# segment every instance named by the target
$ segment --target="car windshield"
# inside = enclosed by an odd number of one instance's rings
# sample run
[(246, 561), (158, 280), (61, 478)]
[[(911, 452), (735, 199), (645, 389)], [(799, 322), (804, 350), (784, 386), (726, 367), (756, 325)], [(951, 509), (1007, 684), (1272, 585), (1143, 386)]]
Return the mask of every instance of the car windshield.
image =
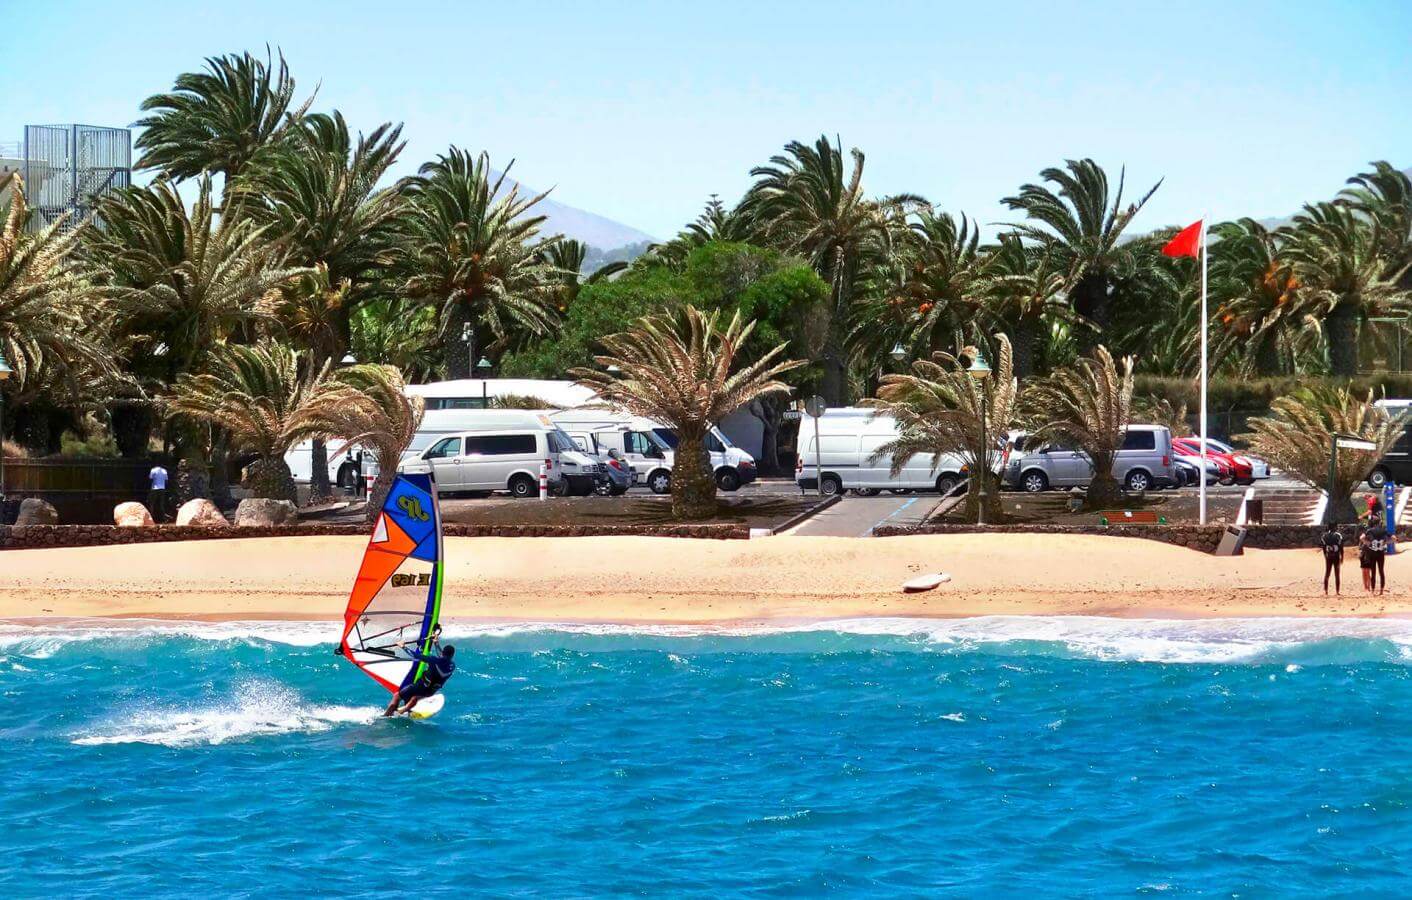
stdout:
[(668, 449), (675, 449), (678, 443), (676, 434), (670, 429), (664, 428), (655, 428), (650, 432)]
[(407, 447), (407, 452), (419, 452), (426, 449), (436, 440), (443, 436), (443, 433), (435, 432), (417, 432)]

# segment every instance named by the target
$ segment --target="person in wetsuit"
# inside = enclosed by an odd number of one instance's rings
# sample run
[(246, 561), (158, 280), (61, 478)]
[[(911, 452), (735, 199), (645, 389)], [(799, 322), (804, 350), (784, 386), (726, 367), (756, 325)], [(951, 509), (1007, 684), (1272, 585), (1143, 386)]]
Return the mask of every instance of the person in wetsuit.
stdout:
[(1370, 583), (1369, 587), (1377, 586), (1379, 595), (1384, 592), (1386, 586), (1385, 563), (1388, 535), (1387, 531), (1379, 525), (1369, 530), (1369, 546), (1372, 562)]
[(1330, 524), (1327, 530), (1320, 538), (1325, 564), (1323, 584), (1325, 594), (1327, 595), (1329, 583), (1329, 575), (1333, 574), (1336, 596), (1341, 592), (1341, 577), (1340, 573), (1343, 556), (1343, 550), (1344, 538), (1334, 525)]
[(398, 647), (406, 651), (410, 658), (426, 664), (426, 668), (420, 678), (396, 693), (383, 715), (387, 716), (410, 712), (420, 700), (432, 696), (439, 691), (455, 672), (454, 658), (455, 647), (447, 644), (444, 648), (434, 644), (441, 652), (424, 654), (406, 647), (404, 642), (399, 642)]

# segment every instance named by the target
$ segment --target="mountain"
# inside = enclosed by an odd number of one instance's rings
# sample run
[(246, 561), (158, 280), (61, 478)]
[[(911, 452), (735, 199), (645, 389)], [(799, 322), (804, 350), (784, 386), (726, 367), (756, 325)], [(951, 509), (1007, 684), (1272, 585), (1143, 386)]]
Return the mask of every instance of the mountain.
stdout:
[[(540, 232), (547, 235), (558, 233), (581, 242), (610, 258), (623, 258), (612, 251), (627, 250), (632, 245), (642, 245), (631, 257), (639, 255), (648, 243), (657, 241), (651, 235), (606, 217), (559, 202), (552, 193), (535, 207), (535, 212), (548, 217)], [(503, 190), (512, 185), (518, 185), (521, 196), (534, 196), (538, 191), (507, 176)]]

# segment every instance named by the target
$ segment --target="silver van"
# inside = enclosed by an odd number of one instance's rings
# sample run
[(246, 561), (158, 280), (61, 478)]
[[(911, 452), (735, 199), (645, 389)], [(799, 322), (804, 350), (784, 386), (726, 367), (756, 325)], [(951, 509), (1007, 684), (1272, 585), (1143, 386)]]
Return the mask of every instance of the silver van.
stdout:
[[(1093, 467), (1089, 457), (1079, 449), (1061, 440), (1034, 443), (1031, 437), (1022, 432), (1010, 434), (1004, 457), (1004, 485), (1009, 488), (1032, 492), (1086, 485), (1092, 480)], [(1134, 491), (1178, 486), (1178, 476), (1174, 467), (1171, 433), (1165, 426), (1136, 424), (1128, 426), (1122, 448), (1115, 454), (1113, 475), (1124, 489)]]

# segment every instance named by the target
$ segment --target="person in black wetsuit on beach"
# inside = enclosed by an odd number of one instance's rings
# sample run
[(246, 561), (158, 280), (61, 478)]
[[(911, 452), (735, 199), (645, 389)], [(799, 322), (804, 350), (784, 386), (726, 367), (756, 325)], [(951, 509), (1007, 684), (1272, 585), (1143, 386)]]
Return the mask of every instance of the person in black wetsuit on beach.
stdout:
[(1370, 590), (1376, 585), (1379, 594), (1384, 593), (1386, 585), (1385, 562), (1388, 538), (1388, 533), (1379, 524), (1369, 530), (1369, 546), (1372, 564), (1370, 584)]
[(455, 649), (451, 644), (442, 648), (437, 645), (440, 653), (424, 654), (412, 649), (406, 648), (405, 643), (398, 641), (398, 647), (406, 652), (411, 659), (427, 664), (421, 677), (395, 694), (382, 716), (389, 717), (395, 714), (410, 712), (420, 700), (430, 697), (437, 693), (455, 672), (455, 664), (453, 660)]
[(1335, 525), (1331, 524), (1321, 537), (1320, 542), (1323, 552), (1325, 566), (1323, 582), (1324, 592), (1327, 596), (1329, 583), (1329, 575), (1333, 574), (1336, 596), (1341, 592), (1341, 564), (1343, 557), (1343, 550), (1344, 538)]

